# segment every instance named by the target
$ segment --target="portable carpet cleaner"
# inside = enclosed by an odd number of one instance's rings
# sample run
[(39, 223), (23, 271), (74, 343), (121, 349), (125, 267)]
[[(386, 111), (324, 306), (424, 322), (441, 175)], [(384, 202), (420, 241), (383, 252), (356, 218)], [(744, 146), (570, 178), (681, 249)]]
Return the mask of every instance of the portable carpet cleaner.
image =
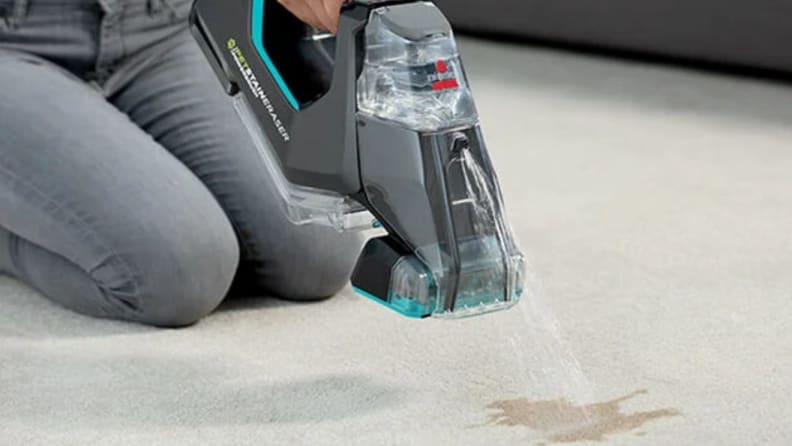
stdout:
[(337, 35), (322, 33), (302, 23), (274, 0), (196, 0), (191, 16), (191, 29), (227, 93), (233, 97), (236, 109), (255, 141), (267, 173), (275, 179), (288, 218), (296, 224), (321, 223), (344, 231), (383, 228), (388, 235), (371, 239), (364, 248), (351, 279), (355, 291), (408, 317), (466, 317), (510, 308), (518, 302), (524, 289), (525, 262), (505, 218), (500, 188), (483, 140), (476, 109), (449, 22), (435, 5), (429, 1), (354, 0), (343, 6)]

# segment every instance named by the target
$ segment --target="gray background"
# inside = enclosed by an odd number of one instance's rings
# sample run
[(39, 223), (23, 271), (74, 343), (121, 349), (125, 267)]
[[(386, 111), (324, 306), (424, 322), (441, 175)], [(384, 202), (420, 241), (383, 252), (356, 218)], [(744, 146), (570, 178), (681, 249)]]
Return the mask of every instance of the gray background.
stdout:
[(599, 46), (615, 49), (641, 51), (654, 54), (788, 71), (792, 72), (792, 2), (780, 0), (731, 1), (705, 0), (677, 0), (655, 1), (625, 0), (435, 0), (459, 28), (479, 31), (505, 33), (512, 35)]

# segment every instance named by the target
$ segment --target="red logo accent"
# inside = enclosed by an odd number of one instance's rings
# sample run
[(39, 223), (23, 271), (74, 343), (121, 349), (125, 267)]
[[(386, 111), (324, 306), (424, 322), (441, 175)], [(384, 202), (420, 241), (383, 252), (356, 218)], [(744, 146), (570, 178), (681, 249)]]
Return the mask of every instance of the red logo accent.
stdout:
[(432, 84), (432, 90), (441, 90), (457, 88), (459, 87), (459, 82), (455, 79), (449, 79), (445, 80), (439, 81)]
[[(447, 64), (444, 60), (440, 60), (436, 62), (436, 70), (438, 74), (438, 80), (432, 84), (432, 90), (443, 90), (457, 88), (459, 87), (459, 83), (456, 79), (452, 77), (454, 74), (453, 72), (449, 72), (449, 68)], [(444, 77), (443, 74), (447, 74)]]

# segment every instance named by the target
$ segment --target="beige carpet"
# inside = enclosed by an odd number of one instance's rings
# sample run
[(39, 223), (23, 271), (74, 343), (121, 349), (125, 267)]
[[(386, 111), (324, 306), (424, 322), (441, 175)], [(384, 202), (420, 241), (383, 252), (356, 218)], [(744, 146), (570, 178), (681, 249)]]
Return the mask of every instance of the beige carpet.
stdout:
[(318, 305), (287, 305), (266, 299), (230, 303), (214, 316), (187, 330), (163, 331), (85, 318), (61, 310), (10, 279), (0, 279), (0, 445), (539, 445), (543, 444), (706, 445), (790, 444), (792, 440), (792, 230), (792, 88), (759, 81), (467, 40), (463, 46), (489, 142), (504, 185), (513, 224), (535, 267), (536, 297), (518, 310), (464, 322), (408, 321), (348, 292)]

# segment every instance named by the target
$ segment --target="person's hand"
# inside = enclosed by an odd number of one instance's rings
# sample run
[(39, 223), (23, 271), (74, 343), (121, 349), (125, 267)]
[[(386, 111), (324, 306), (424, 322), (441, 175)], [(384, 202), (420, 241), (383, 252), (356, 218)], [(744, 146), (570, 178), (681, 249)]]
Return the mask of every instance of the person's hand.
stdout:
[(279, 3), (304, 22), (318, 29), (335, 33), (337, 31), (340, 12), (341, 7), (346, 0), (278, 0)]

